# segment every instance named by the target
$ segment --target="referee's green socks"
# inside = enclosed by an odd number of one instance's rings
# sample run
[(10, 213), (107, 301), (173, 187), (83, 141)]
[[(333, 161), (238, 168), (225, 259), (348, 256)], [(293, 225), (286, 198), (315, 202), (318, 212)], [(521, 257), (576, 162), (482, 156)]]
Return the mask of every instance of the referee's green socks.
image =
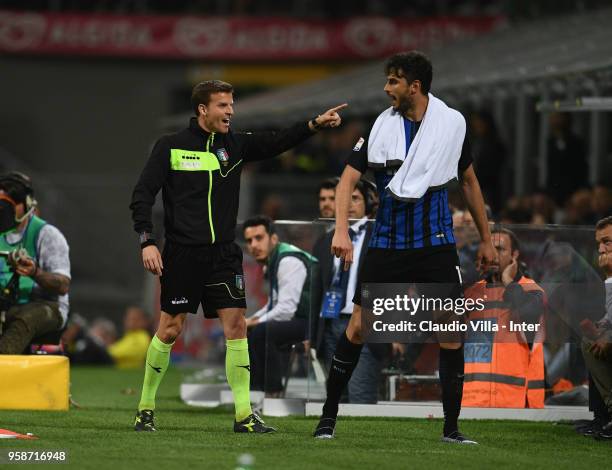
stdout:
[(249, 391), (250, 389), (250, 364), (247, 337), (242, 339), (226, 340), (226, 372), (227, 380), (233, 394), (235, 406), (235, 413), (236, 421), (240, 422), (252, 414)]
[(145, 367), (145, 373), (140, 403), (138, 406), (138, 411), (147, 410), (155, 410), (155, 398), (157, 390), (163, 378), (168, 367), (170, 356), (170, 352), (174, 343), (169, 344), (163, 343), (155, 334), (150, 343), (147, 353)]

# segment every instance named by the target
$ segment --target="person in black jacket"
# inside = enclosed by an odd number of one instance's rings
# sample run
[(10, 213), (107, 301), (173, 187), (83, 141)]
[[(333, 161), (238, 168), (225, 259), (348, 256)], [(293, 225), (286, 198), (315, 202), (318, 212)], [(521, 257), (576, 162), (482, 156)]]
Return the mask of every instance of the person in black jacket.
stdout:
[[(239, 198), (240, 176), (244, 163), (273, 157), (304, 141), (319, 129), (336, 127), (342, 122), (338, 113), (346, 104), (332, 108), (307, 122), (301, 122), (277, 132), (233, 132), (230, 127), (233, 111), (233, 86), (222, 81), (210, 80), (194, 86), (191, 101), (195, 115), (187, 128), (177, 133), (161, 137), (156, 143), (133, 192), (131, 207), (135, 230), (139, 233), (143, 263), (146, 270), (161, 277), (161, 313), (158, 329), (150, 344), (147, 356), (143, 389), (134, 426), (136, 431), (155, 431), (153, 416), (156, 391), (168, 366), (172, 344), (181, 332), (187, 312), (195, 313), (201, 303), (206, 317), (220, 317), (227, 342), (226, 373), (234, 398), (236, 411), (235, 432), (272, 432), (275, 428), (268, 427), (251, 409), (249, 397), (250, 370), (245, 318), (246, 307), (242, 266), (242, 252), (234, 240)], [(152, 207), (160, 188), (164, 205), (166, 241), (162, 255), (156, 246), (151, 218)]]
[[(349, 217), (352, 221), (349, 232), (354, 248), (354, 262), (349, 271), (343, 271), (339, 257), (335, 258), (331, 252), (333, 231), (326, 233), (314, 244), (313, 255), (320, 261), (322, 290), (324, 295), (314, 344), (319, 357), (324, 360), (326, 368), (331, 367), (332, 357), (339, 337), (346, 330), (353, 308), (352, 300), (355, 289), (358, 270), (362, 264), (372, 231), (372, 224), (368, 223), (368, 216), (373, 217), (372, 208), (374, 191), (365, 180), (361, 180), (357, 184), (351, 198), (349, 209)], [(362, 349), (359, 362), (348, 384), (348, 403), (370, 404), (377, 402), (381, 367), (387, 344), (368, 344)]]

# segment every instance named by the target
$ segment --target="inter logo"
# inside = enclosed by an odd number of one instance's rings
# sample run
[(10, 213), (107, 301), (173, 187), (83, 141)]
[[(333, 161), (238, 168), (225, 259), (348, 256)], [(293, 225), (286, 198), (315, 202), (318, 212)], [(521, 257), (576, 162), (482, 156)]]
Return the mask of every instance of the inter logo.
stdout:
[(229, 162), (229, 156), (225, 148), (221, 148), (216, 151), (216, 154), (219, 161), (223, 166), (227, 166)]

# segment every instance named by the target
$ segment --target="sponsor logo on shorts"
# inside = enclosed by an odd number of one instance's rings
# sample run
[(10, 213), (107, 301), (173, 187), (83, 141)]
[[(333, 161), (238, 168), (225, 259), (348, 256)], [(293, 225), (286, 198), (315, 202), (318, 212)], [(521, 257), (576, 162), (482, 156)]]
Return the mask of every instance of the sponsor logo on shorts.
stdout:
[(188, 304), (188, 300), (184, 297), (182, 297), (179, 299), (176, 298), (171, 300), (171, 304), (176, 305), (184, 304)]

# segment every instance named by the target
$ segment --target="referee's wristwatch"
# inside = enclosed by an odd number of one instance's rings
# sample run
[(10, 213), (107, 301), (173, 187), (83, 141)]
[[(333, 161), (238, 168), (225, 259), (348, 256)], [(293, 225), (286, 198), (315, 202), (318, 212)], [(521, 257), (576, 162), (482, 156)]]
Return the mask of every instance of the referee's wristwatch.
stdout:
[(317, 115), (308, 122), (313, 126), (313, 130), (317, 131), (321, 129), (322, 129), (322, 125), (318, 123), (317, 123), (316, 119), (321, 116), (319, 115)]
[(141, 248), (142, 249), (148, 246), (152, 245), (156, 245), (156, 241), (155, 240), (154, 235), (148, 232), (141, 232), (139, 235), (139, 240)]

